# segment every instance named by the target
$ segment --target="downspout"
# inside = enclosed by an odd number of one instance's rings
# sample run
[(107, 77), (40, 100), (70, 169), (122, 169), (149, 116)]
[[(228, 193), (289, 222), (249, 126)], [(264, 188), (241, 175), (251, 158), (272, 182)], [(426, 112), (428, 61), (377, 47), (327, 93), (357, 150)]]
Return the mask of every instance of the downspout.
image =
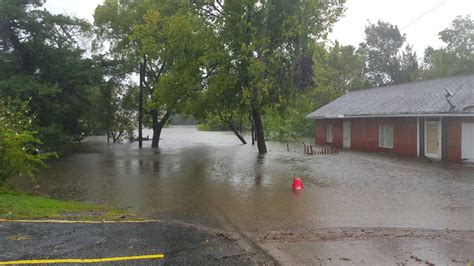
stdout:
[(420, 157), (420, 119), (421, 118), (417, 117), (417, 139), (416, 143), (417, 147), (417, 157)]

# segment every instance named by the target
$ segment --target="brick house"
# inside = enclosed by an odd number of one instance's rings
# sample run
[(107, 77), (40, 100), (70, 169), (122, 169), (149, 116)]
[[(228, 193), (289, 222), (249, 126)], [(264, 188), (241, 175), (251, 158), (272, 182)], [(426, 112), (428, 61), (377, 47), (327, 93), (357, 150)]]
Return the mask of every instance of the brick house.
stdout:
[(323, 145), (372, 152), (389, 152), (408, 157), (424, 156), (434, 159), (445, 160), (451, 162), (474, 162), (474, 75), (467, 75), (375, 88), (350, 92), (311, 113), (306, 118), (316, 120), (315, 135), (315, 143)]

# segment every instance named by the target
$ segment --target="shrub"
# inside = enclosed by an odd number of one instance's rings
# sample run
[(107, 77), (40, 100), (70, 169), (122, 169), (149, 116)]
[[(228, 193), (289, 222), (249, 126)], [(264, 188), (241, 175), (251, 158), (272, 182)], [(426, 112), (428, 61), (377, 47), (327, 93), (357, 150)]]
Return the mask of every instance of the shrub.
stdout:
[(27, 104), (17, 101), (12, 101), (8, 100), (0, 100), (0, 184), (4, 184), (7, 179), (17, 175), (26, 174), (34, 181), (34, 172), (41, 167), (46, 167), (45, 160), (49, 158), (58, 156), (54, 153), (39, 153), (37, 147), (42, 144), (40, 140), (35, 137), (35, 132), (30, 130), (33, 117), (28, 116)]

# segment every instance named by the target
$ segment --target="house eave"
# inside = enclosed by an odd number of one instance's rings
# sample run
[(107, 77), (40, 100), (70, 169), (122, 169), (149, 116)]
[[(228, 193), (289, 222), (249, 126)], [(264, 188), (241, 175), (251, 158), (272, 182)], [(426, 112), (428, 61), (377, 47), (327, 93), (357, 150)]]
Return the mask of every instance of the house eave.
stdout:
[(313, 116), (309, 115), (305, 118), (308, 119), (316, 120), (320, 119), (343, 119), (366, 118), (377, 118), (396, 117), (400, 118), (407, 117), (474, 117), (474, 113), (423, 113), (419, 114), (415, 113), (413, 114), (385, 114), (363, 115), (345, 115), (323, 116)]

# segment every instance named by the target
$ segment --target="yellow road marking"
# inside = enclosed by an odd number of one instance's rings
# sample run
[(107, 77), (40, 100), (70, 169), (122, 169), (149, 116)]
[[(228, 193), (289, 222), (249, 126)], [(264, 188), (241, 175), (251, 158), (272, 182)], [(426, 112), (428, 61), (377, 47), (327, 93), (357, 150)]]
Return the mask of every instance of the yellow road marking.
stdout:
[(0, 222), (6, 222), (27, 223), (87, 223), (92, 224), (113, 223), (146, 223), (155, 222), (158, 220), (139, 220), (133, 221), (135, 220), (125, 221), (91, 221), (71, 220), (20, 220), (16, 220), (0, 219)]
[(30, 264), (47, 264), (70, 263), (99, 263), (104, 262), (123, 261), (132, 260), (155, 259), (164, 259), (166, 255), (162, 254), (155, 254), (153, 255), (132, 256), (124, 257), (101, 258), (91, 259), (56, 259), (34, 260), (29, 260), (7, 261), (0, 262), (0, 265), (9, 265)]

